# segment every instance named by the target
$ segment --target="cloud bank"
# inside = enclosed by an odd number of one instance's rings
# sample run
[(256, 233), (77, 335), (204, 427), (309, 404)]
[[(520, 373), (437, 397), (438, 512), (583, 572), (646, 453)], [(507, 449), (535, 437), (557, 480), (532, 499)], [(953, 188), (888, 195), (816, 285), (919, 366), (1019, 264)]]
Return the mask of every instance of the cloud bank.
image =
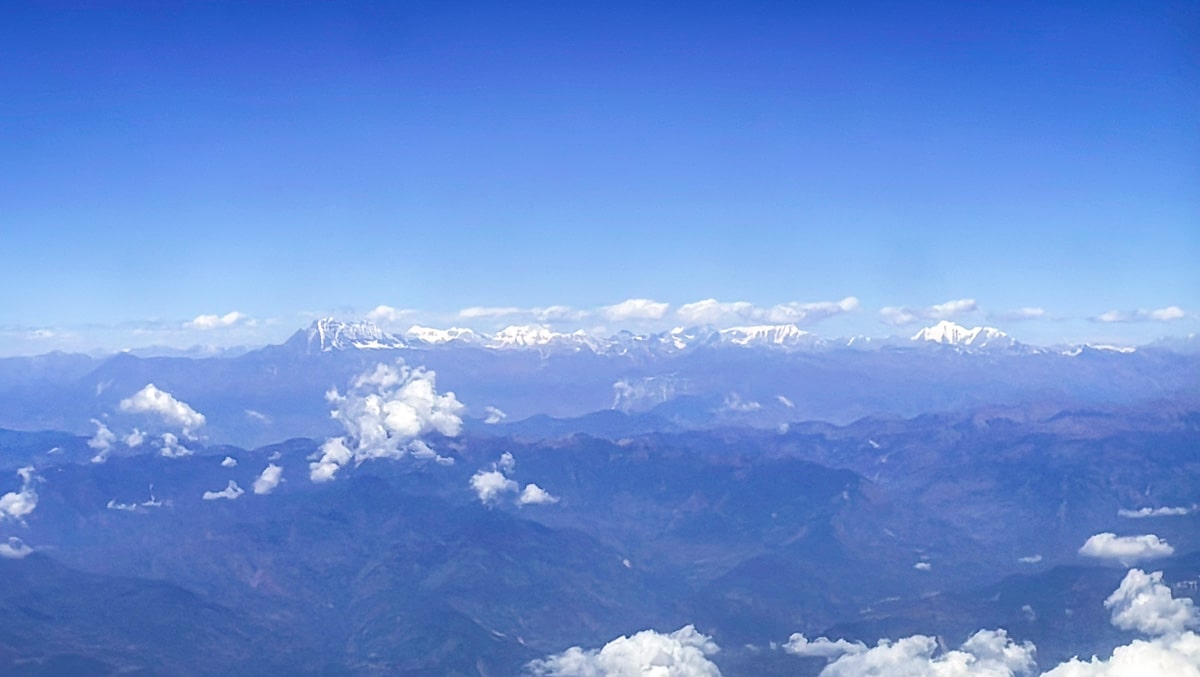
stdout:
[(975, 299), (958, 299), (924, 307), (884, 307), (880, 312), (881, 320), (886, 324), (897, 326), (905, 325), (924, 320), (935, 321), (952, 319), (956, 316), (973, 312), (979, 309)]
[(1186, 317), (1185, 311), (1177, 306), (1169, 306), (1158, 309), (1141, 309), (1130, 311), (1111, 310), (1092, 318), (1093, 321), (1104, 323), (1155, 322), (1167, 322), (1177, 320)]
[(1082, 555), (1095, 558), (1116, 560), (1127, 566), (1138, 561), (1166, 557), (1174, 554), (1174, 548), (1156, 535), (1150, 534), (1135, 536), (1120, 536), (1107, 532), (1090, 536), (1078, 552)]

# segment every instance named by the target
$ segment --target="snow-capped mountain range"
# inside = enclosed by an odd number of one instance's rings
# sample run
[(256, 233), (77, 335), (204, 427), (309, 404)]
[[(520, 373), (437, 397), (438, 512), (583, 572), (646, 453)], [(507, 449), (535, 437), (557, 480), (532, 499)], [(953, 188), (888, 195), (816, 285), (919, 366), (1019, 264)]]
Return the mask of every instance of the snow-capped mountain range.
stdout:
[(861, 337), (834, 339), (825, 338), (792, 324), (743, 326), (718, 329), (711, 327), (679, 327), (659, 333), (638, 334), (625, 330), (603, 338), (581, 330), (569, 333), (559, 332), (543, 325), (514, 325), (490, 334), (459, 327), (440, 329), (414, 325), (401, 335), (389, 333), (373, 323), (364, 321), (347, 322), (325, 317), (298, 333), (290, 342), (302, 342), (310, 353), (354, 349), (369, 350), (446, 347), (473, 347), (495, 350), (525, 350), (578, 352), (589, 351), (598, 354), (617, 354), (679, 352), (705, 347), (763, 348), (786, 351), (920, 347), (946, 347), (969, 352), (992, 351), (1016, 351), (1035, 352), (1040, 350), (1021, 343), (994, 327), (967, 328), (946, 320), (922, 329), (909, 338), (893, 337), (884, 339)]

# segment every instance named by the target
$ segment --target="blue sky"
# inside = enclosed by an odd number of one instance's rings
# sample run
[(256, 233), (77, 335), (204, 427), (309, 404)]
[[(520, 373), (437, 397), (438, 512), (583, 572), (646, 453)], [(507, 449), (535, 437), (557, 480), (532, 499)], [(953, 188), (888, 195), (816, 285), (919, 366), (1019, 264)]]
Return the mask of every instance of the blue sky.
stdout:
[[(1195, 3), (713, 3), (190, 3), (46, 2), (2, 10), (0, 48), (0, 355), (155, 344), (258, 343), (281, 339), (315, 315), (364, 316), (381, 305), (395, 309), (393, 323), (496, 325), (548, 317), (534, 312), (462, 316), (464, 307), (573, 308), (552, 318), (562, 329), (614, 323), (600, 308), (634, 297), (670, 304), (660, 317), (640, 322), (670, 326), (683, 305), (709, 298), (764, 309), (725, 318), (768, 317), (773, 306), (858, 300), (850, 312), (807, 314), (805, 328), (828, 335), (911, 333), (934, 317), (996, 325), (1025, 340), (1136, 342), (1200, 331), (1200, 18)], [(237, 312), (229, 322), (185, 322)]]

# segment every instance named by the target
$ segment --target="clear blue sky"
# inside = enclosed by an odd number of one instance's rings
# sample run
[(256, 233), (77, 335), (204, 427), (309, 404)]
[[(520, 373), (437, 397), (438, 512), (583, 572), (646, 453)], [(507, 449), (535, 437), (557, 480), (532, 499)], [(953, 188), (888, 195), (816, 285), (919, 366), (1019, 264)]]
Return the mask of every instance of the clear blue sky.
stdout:
[[(952, 316), (966, 324), (993, 324), (1030, 341), (1089, 340), (1137, 342), (1200, 330), (1200, 11), (1196, 3), (753, 3), (439, 3), (103, 2), (8, 3), (0, 16), (0, 354), (158, 343), (268, 341), (287, 335), (314, 313), (360, 317), (379, 305), (423, 311), (396, 321), (466, 324), (457, 311), (474, 306), (595, 308), (635, 297), (670, 303), (664, 327), (680, 305), (706, 298), (763, 306), (858, 298), (858, 309), (805, 328), (830, 335), (912, 333), (945, 301), (973, 298), (975, 310)], [(202, 332), (181, 327), (196, 316), (242, 313), (232, 327)], [(883, 308), (904, 308), (917, 318), (898, 327), (886, 324)], [(1008, 315), (1021, 308), (1042, 308), (1042, 317), (1019, 322)]]

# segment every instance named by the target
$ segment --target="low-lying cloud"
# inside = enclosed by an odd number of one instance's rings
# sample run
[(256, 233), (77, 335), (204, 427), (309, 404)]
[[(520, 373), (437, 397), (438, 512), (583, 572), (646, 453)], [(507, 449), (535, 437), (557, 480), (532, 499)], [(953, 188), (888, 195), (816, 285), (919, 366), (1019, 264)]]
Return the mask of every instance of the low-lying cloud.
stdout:
[(1119, 537), (1112, 533), (1107, 532), (1090, 536), (1079, 551), (1081, 555), (1094, 558), (1115, 560), (1127, 566), (1139, 561), (1166, 557), (1174, 554), (1174, 548), (1165, 541), (1152, 534)]
[(958, 299), (924, 307), (886, 307), (880, 310), (881, 320), (886, 324), (897, 326), (907, 325), (919, 321), (936, 321), (952, 319), (957, 316), (977, 311), (979, 306), (974, 299)]
[(35, 486), (39, 479), (35, 473), (35, 469), (31, 466), (26, 466), (18, 469), (17, 474), (21, 479), (21, 487), (16, 491), (9, 492), (0, 497), (0, 519), (21, 521), (36, 509), (38, 502), (38, 496)]
[(326, 399), (333, 407), (330, 415), (344, 426), (346, 435), (326, 440), (315, 459), (310, 464), (310, 477), (314, 482), (331, 481), (340, 469), (352, 461), (356, 464), (373, 459), (398, 459), (413, 451), (425, 452), (430, 447), (419, 438), (434, 432), (449, 437), (457, 436), (461, 432), (463, 406), (452, 392), (441, 394), (437, 392), (434, 372), (418, 367), (412, 369), (399, 360), (394, 365), (382, 363), (354, 378), (347, 393), (343, 395), (336, 388), (327, 392)]
[(586, 650), (577, 646), (558, 654), (531, 662), (527, 667), (528, 671), (539, 677), (617, 677), (649, 675), (664, 677), (720, 677), (720, 670), (708, 657), (719, 652), (719, 647), (711, 638), (697, 631), (694, 626), (688, 625), (676, 631), (665, 634), (646, 629), (631, 636), (623, 636), (613, 640), (600, 649)]
[(255, 495), (265, 495), (269, 494), (279, 485), (282, 480), (283, 467), (271, 463), (265, 468), (254, 482), (252, 487)]
[(177, 399), (170, 393), (160, 389), (151, 383), (130, 397), (120, 401), (119, 407), (122, 412), (150, 414), (154, 415), (170, 426), (178, 427), (186, 437), (191, 438), (194, 431), (203, 426), (206, 421), (205, 417), (187, 404)]
[(230, 480), (225, 489), (218, 491), (207, 491), (202, 495), (203, 500), (217, 500), (221, 499), (232, 500), (236, 500), (245, 493), (243, 489), (239, 487), (235, 481)]

